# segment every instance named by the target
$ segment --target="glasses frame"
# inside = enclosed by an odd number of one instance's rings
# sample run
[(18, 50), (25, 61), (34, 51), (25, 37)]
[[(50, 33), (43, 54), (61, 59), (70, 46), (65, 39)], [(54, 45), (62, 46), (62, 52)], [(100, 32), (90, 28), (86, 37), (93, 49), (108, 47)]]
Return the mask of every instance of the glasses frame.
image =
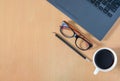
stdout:
[[(72, 38), (75, 37), (75, 43), (76, 47), (80, 49), (81, 50), (85, 51), (89, 49), (93, 46), (91, 42), (81, 33), (79, 32), (81, 31), (79, 31), (74, 27), (72, 25), (65, 21), (62, 22), (68, 25), (67, 26), (71, 29), (71, 30), (73, 33), (73, 35), (72, 36), (68, 36), (64, 34), (62, 30), (63, 30), (64, 26), (60, 26), (60, 31), (62, 35), (68, 38)], [(86, 49), (83, 49), (81, 46), (81, 48), (77, 45), (77, 41), (79, 37), (80, 38), (89, 45), (88, 46)]]

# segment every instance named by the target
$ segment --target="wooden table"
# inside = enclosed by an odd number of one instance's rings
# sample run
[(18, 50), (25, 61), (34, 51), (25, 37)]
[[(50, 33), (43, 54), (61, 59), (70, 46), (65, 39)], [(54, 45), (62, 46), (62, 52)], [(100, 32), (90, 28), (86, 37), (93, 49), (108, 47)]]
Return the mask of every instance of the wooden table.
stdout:
[(87, 62), (62, 42), (56, 38), (52, 32), (58, 32), (59, 34), (59, 25), (61, 24), (62, 20), (71, 20), (66, 16), (47, 2), (46, 0), (0, 0), (0, 81), (109, 81), (120, 81), (120, 76), (119, 78), (120, 70), (120, 64), (119, 60), (120, 46), (119, 39), (120, 41), (119, 33), (120, 35), (119, 29), (120, 31), (120, 19), (119, 19), (111, 30), (105, 37), (101, 42), (97, 40), (91, 35), (85, 31), (80, 27), (83, 32), (84, 32), (86, 36), (90, 37), (90, 40), (94, 41), (94, 48), (85, 52), (81, 52), (83, 53), (87, 56), (92, 59), (93, 54), (98, 48), (106, 46), (114, 49), (117, 54), (118, 58), (118, 62), (117, 67), (113, 70), (109, 72), (105, 73), (101, 72), (97, 75), (95, 76), (94, 77), (93, 72), (95, 68), (92, 62)]

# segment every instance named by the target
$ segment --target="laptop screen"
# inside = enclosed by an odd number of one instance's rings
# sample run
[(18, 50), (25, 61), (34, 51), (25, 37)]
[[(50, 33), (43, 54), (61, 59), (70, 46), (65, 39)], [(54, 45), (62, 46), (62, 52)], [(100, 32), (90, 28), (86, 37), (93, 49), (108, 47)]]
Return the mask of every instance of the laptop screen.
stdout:
[(66, 15), (69, 17), (78, 24), (90, 33), (99, 40), (102, 40), (107, 33), (113, 25), (118, 18), (119, 18), (120, 14), (120, 0), (48, 0), (49, 2), (61, 11)]

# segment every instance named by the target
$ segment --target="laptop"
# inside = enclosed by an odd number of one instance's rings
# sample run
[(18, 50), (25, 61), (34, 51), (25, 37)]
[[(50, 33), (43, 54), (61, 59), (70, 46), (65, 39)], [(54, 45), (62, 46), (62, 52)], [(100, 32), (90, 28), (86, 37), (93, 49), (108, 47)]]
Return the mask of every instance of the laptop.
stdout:
[(69, 17), (74, 21), (81, 26), (95, 37), (99, 40), (102, 40), (107, 33), (113, 25), (118, 18), (119, 18), (120, 14), (120, 0), (47, 0), (58, 9), (63, 12), (63, 13)]

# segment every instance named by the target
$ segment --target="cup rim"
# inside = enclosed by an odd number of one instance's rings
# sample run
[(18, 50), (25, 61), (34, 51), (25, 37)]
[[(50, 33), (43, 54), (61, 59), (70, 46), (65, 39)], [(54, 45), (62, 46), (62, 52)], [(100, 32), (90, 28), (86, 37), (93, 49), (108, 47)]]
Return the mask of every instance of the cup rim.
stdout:
[[(99, 71), (105, 72), (112, 71), (110, 70), (114, 69), (115, 65), (116, 67), (117, 61), (117, 56), (115, 52), (110, 48), (106, 47), (102, 47), (104, 48), (101, 48), (95, 51), (93, 58), (93, 62), (95, 67), (98, 69), (99, 69)], [(96, 55), (98, 51), (103, 50), (103, 49), (107, 49), (107, 50), (111, 51), (114, 57), (114, 62), (112, 66), (110, 68), (106, 69), (102, 69), (97, 66), (94, 60), (95, 56)]]

